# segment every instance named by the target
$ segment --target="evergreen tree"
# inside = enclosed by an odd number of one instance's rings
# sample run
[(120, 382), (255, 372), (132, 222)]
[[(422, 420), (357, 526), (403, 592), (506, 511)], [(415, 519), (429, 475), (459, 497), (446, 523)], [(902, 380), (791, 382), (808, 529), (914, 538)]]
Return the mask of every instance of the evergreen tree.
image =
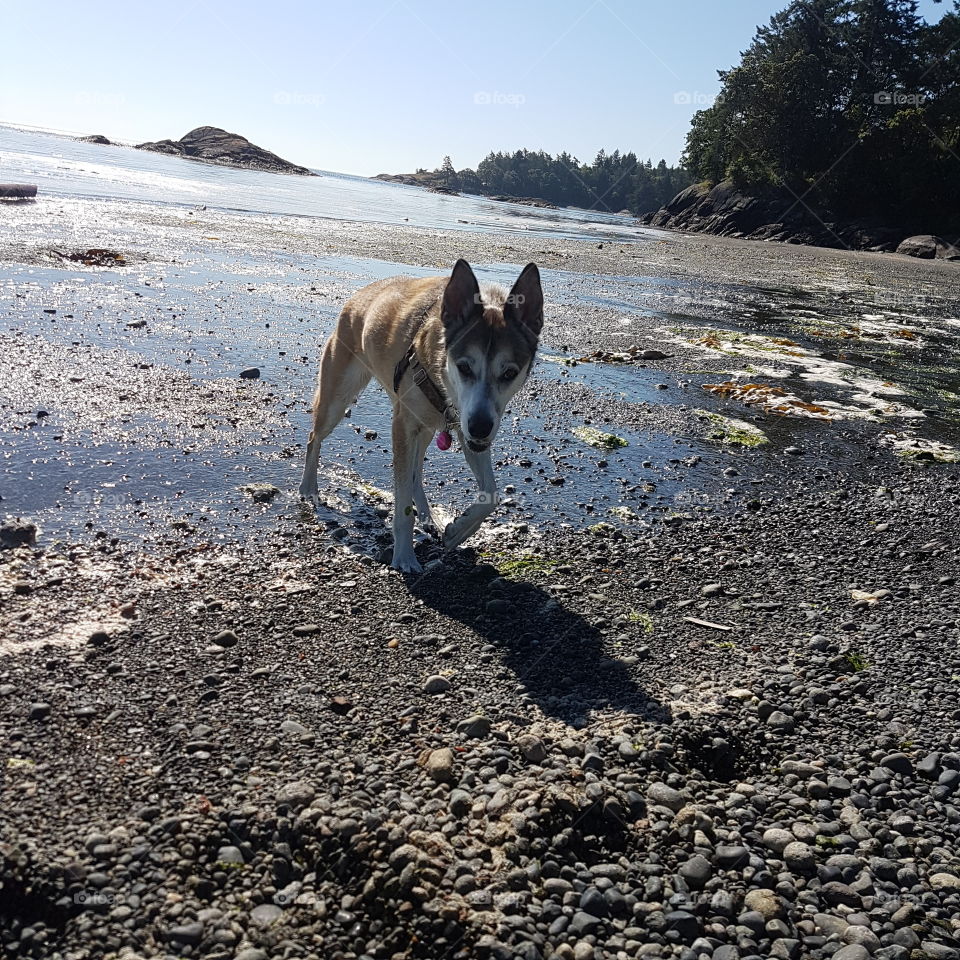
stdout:
[(918, 17), (916, 0), (794, 0), (760, 29), (735, 68), (720, 72), (721, 92), (713, 106), (695, 113), (683, 161), (694, 179), (717, 182), (727, 177), (748, 188), (775, 185), (848, 218), (869, 218), (912, 229), (951, 232), (960, 229), (960, 192), (954, 188), (960, 174), (960, 52), (960, 2), (934, 26)]

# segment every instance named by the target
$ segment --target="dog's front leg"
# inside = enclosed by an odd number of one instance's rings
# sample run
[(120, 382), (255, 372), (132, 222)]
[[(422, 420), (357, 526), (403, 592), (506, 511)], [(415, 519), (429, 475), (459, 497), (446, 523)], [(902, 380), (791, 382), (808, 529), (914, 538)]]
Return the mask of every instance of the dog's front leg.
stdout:
[(465, 458), (476, 478), (479, 486), (479, 494), (476, 502), (469, 507), (454, 521), (445, 527), (443, 539), (443, 545), (448, 548), (454, 548), (471, 536), (494, 510), (498, 501), (498, 497), (489, 449), (481, 453), (475, 453), (465, 447), (464, 452)]
[(420, 527), (425, 533), (438, 537), (440, 532), (426, 497), (423, 487), (423, 480), (424, 460), (432, 435), (430, 431), (424, 430), (418, 435), (417, 442), (415, 464), (415, 475), (413, 495)]
[(394, 518), (393, 522), (394, 546), (391, 566), (396, 569), (409, 572), (420, 572), (422, 568), (414, 553), (413, 542), (413, 533), (415, 514), (415, 494), (417, 478), (417, 458), (422, 448), (419, 435), (422, 429), (420, 424), (410, 425), (408, 417), (398, 405), (394, 411), (392, 434), (394, 477)]

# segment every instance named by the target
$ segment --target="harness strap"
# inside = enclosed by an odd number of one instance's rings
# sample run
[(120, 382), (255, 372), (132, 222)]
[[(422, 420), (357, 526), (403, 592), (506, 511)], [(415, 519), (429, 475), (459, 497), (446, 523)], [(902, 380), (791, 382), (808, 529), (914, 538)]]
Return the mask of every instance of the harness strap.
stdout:
[(395, 393), (399, 393), (400, 384), (408, 370), (413, 370), (413, 381), (429, 402), (443, 417), (448, 428), (456, 427), (459, 423), (459, 414), (455, 407), (449, 402), (441, 388), (436, 385), (426, 369), (422, 364), (416, 351), (415, 338), (433, 305), (432, 303), (422, 314), (414, 330), (414, 339), (395, 368), (393, 385)]

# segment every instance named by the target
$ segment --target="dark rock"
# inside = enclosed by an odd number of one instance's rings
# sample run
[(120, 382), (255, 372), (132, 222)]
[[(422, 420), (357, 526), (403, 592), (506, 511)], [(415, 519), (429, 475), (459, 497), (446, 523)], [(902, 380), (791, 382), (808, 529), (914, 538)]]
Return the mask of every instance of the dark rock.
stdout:
[(461, 818), (469, 814), (472, 804), (472, 798), (467, 792), (461, 789), (453, 789), (450, 794), (448, 804), (451, 813), (456, 817)]
[(28, 522), (17, 519), (7, 521), (0, 525), (0, 548), (13, 548), (21, 546), (35, 546), (37, 529), (33, 523)]
[(824, 885), (821, 891), (822, 898), (832, 906), (841, 905), (859, 909), (862, 905), (862, 900), (859, 894), (843, 883), (832, 881)]
[(252, 483), (243, 486), (241, 489), (250, 495), (255, 503), (267, 503), (272, 501), (280, 492), (279, 488), (272, 484), (268, 483)]
[(703, 855), (696, 854), (680, 866), (678, 872), (692, 889), (699, 889), (706, 885), (712, 874), (712, 868), (710, 863)]
[(272, 172), (313, 175), (307, 168), (293, 164), (237, 135), (212, 126), (203, 126), (191, 130), (178, 141), (166, 140), (138, 144), (136, 148), (217, 164)]
[(238, 643), (238, 636), (231, 630), (224, 630), (213, 637), (213, 643), (222, 648), (230, 648), (234, 646)]
[(714, 860), (717, 866), (723, 869), (741, 869), (749, 864), (749, 851), (747, 847), (740, 845), (734, 845), (718, 844), (714, 850)]
[(665, 914), (667, 929), (675, 930), (679, 935), (681, 940), (686, 943), (691, 943), (700, 933), (700, 922), (694, 914), (681, 910), (675, 910)]
[(685, 800), (680, 792), (661, 782), (655, 782), (648, 787), (647, 793), (647, 797), (650, 803), (654, 805), (666, 807), (674, 812), (678, 812), (685, 804)]
[(583, 937), (596, 932), (603, 922), (600, 918), (582, 910), (578, 910), (573, 916), (567, 928), (567, 932), (576, 937)]
[(541, 764), (547, 757), (547, 750), (542, 741), (537, 737), (531, 734), (524, 734), (517, 738), (517, 745), (525, 760), (533, 764)]
[(446, 692), (450, 689), (451, 685), (449, 680), (440, 675), (431, 675), (424, 683), (422, 688), (424, 693), (432, 695), (439, 694)]
[(280, 788), (277, 794), (278, 803), (285, 804), (296, 810), (301, 809), (309, 804), (316, 795), (316, 791), (312, 784), (305, 781), (293, 781)]
[(483, 739), (490, 735), (491, 727), (491, 723), (490, 719), (482, 715), (478, 714), (467, 718), (457, 724), (457, 730), (463, 733), (468, 737), (479, 739)]
[(794, 192), (774, 187), (752, 187), (748, 193), (728, 179), (712, 186), (708, 183), (694, 184), (682, 191), (658, 211), (642, 215), (640, 221), (654, 226), (734, 237), (808, 244), (836, 248), (893, 250), (903, 231), (866, 221), (838, 222), (831, 212), (808, 203), (798, 204)]
[(917, 258), (928, 259), (960, 259), (960, 250), (952, 244), (940, 237), (928, 234), (911, 236), (900, 242), (896, 249), (896, 253)]
[(775, 710), (768, 716), (766, 721), (767, 725), (777, 730), (787, 732), (792, 731), (794, 727), (794, 723), (793, 719), (782, 711)]
[(937, 941), (927, 940), (922, 941), (919, 953), (923, 958), (923, 960), (960, 960), (960, 949)]
[(194, 922), (183, 925), (171, 927), (167, 934), (168, 939), (173, 942), (192, 945), (199, 944), (203, 937), (203, 925), (199, 922)]
[(581, 896), (580, 903), (580, 910), (584, 911), (592, 916), (603, 918), (609, 916), (609, 906), (602, 893), (595, 887), (586, 887)]
[(912, 760), (905, 754), (900, 752), (887, 755), (881, 762), (882, 766), (896, 773), (909, 776), (913, 774), (914, 768)]
[(934, 780), (939, 777), (942, 770), (941, 761), (941, 755), (938, 751), (929, 754), (916, 764), (916, 772), (930, 780)]

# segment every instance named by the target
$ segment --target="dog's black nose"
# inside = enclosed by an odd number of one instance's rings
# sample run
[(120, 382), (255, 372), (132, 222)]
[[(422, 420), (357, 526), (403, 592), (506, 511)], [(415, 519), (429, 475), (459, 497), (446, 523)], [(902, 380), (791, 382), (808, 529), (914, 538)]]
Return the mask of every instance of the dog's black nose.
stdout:
[(471, 414), (468, 420), (467, 426), (470, 437), (477, 440), (485, 440), (491, 433), (493, 429), (493, 419), (485, 412)]

